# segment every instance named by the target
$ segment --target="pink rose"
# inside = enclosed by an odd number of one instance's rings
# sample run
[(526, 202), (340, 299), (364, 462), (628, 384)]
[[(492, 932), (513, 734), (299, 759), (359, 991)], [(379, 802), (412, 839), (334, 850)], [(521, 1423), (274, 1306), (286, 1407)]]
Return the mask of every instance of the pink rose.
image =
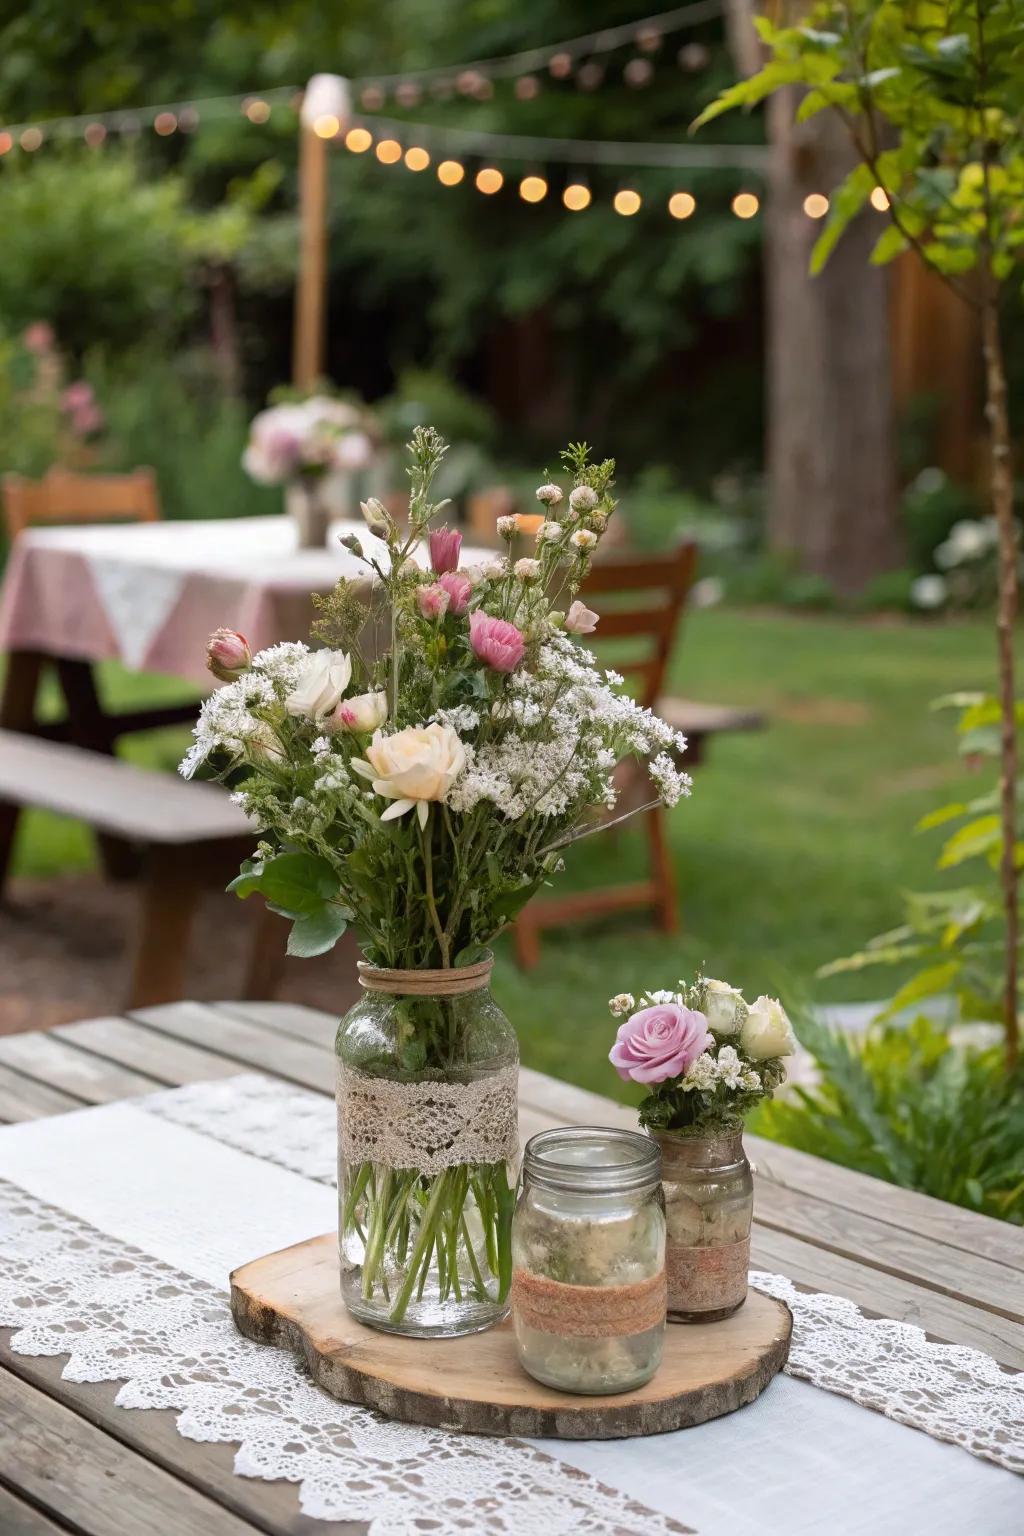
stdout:
[(438, 575), (453, 571), (457, 568), (462, 541), (462, 535), (459, 531), (444, 527), (431, 532), (428, 539), (432, 571)]
[(651, 1006), (634, 1014), (619, 1027), (615, 1044), (608, 1056), (622, 1080), (654, 1084), (684, 1074), (696, 1059), (714, 1043), (704, 1015), (674, 1002)]
[(416, 594), (417, 603), (422, 616), (429, 621), (440, 621), (448, 610), (450, 600), (449, 593), (438, 582), (418, 587)]
[(578, 598), (572, 602), (566, 615), (564, 626), (567, 632), (578, 634), (590, 634), (595, 630), (599, 619), (599, 615), (585, 606)]
[(252, 658), (248, 643), (243, 635), (225, 628), (218, 628), (210, 637), (207, 648), (207, 667), (221, 681), (232, 681), (250, 669)]
[(472, 590), (472, 581), (465, 575), (455, 570), (441, 574), (436, 584), (448, 594), (449, 602), (448, 611), (457, 617), (465, 613)]
[(479, 660), (496, 671), (508, 673), (512, 672), (522, 659), (525, 649), (525, 638), (516, 626), (508, 622), (491, 616), (478, 609), (471, 614), (469, 622), (470, 640), (473, 651)]

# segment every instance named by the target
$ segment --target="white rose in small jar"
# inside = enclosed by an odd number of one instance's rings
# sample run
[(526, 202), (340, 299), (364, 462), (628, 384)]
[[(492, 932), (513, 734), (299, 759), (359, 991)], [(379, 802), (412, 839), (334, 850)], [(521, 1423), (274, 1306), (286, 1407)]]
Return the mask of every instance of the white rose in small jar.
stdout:
[(305, 716), (318, 721), (322, 720), (336, 708), (351, 680), (352, 670), (351, 660), (347, 652), (326, 650), (313, 651), (305, 660), (294, 687), (285, 699), (285, 710), (293, 716)]
[(723, 981), (706, 977), (703, 981), (703, 997), (701, 1008), (713, 1032), (720, 1037), (731, 1037), (739, 1032), (747, 1014), (747, 1006), (740, 991)]
[(779, 1001), (762, 995), (751, 1004), (741, 1030), (741, 1044), (744, 1051), (754, 1061), (795, 1054), (797, 1043), (789, 1018)]
[(429, 803), (443, 800), (466, 764), (466, 752), (462, 742), (453, 728), (435, 722), (425, 727), (410, 727), (388, 736), (376, 733), (366, 753), (366, 761), (352, 759), (351, 768), (363, 777), (371, 780), (374, 792), (394, 802), (381, 815), (381, 821), (396, 819), (415, 807), (420, 825), (425, 827), (429, 811)]

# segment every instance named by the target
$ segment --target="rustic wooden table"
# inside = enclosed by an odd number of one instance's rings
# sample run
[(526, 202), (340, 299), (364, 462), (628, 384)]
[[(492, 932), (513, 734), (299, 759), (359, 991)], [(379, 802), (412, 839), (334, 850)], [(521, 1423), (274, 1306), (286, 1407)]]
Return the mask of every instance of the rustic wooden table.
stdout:
[[(116, 1384), (74, 1384), (61, 1379), (62, 1360), (11, 1354), (8, 1333), (0, 1330), (0, 1530), (7, 1536), (50, 1536), (69, 1531), (97, 1536), (236, 1536), (256, 1530), (282, 1536), (359, 1536), (364, 1526), (311, 1520), (300, 1513), (294, 1486), (235, 1477), (231, 1446), (190, 1442), (177, 1435), (171, 1412), (115, 1410)], [(978, 1348), (1010, 1368), (1024, 1368), (1024, 1231), (750, 1137), (757, 1176), (753, 1263), (786, 1275), (798, 1284), (847, 1296), (867, 1311), (916, 1323), (936, 1338)], [(50, 1032), (0, 1037), (0, 1121), (17, 1122), (255, 1069), (322, 1093), (332, 1092), (334, 1020), (325, 1014), (285, 1004), (177, 1004), (63, 1026)], [(531, 1070), (522, 1071), (521, 1126), (524, 1137), (556, 1123), (634, 1124), (630, 1110)]]

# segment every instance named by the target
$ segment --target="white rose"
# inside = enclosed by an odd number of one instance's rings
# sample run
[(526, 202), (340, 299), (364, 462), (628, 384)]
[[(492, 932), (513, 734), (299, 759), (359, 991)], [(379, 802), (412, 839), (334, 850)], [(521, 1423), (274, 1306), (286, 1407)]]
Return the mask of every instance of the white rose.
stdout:
[(344, 729), (360, 734), (370, 734), (385, 724), (388, 712), (387, 697), (383, 691), (376, 691), (344, 699), (339, 703), (326, 723), (333, 729)]
[(381, 816), (381, 821), (395, 819), (415, 807), (421, 827), (427, 825), (428, 803), (443, 800), (466, 764), (466, 751), (458, 735), (450, 726), (433, 723), (425, 727), (409, 727), (388, 737), (377, 731), (366, 753), (366, 761), (353, 758), (350, 767), (363, 777), (370, 779), (375, 793), (394, 801)]
[(562, 500), (562, 492), (559, 487), (548, 482), (536, 489), (536, 498), (543, 504), (549, 506), (558, 505)]
[(293, 687), (285, 700), (285, 708), (292, 716), (305, 716), (321, 721), (336, 708), (351, 679), (352, 668), (350, 656), (344, 652), (323, 649), (310, 653), (304, 660)]
[(622, 1017), (634, 1010), (635, 1002), (632, 994), (624, 992), (617, 995), (609, 1000), (609, 1009), (615, 1017)]
[(741, 992), (723, 981), (705, 977), (703, 985), (703, 1001), (702, 1008), (709, 1026), (716, 1035), (729, 1037), (739, 1032), (746, 1012), (746, 1005)]
[(761, 995), (750, 1006), (741, 1030), (741, 1046), (748, 1056), (756, 1061), (794, 1054), (797, 1044), (790, 1021), (780, 1001)]
[(535, 537), (538, 543), (547, 540), (555, 540), (560, 538), (563, 530), (561, 524), (552, 520), (545, 520), (537, 529)]

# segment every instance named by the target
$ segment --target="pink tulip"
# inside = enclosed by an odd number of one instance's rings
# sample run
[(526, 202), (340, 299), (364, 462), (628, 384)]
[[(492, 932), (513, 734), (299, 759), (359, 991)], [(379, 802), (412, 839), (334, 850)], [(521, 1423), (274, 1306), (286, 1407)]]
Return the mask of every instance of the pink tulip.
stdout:
[(428, 539), (432, 571), (438, 575), (453, 571), (457, 568), (462, 541), (462, 534), (457, 530), (444, 527), (431, 532)]
[(232, 681), (250, 669), (252, 660), (250, 649), (244, 636), (226, 628), (219, 628), (210, 637), (207, 648), (207, 667), (219, 680), (227, 682)]
[(516, 626), (508, 622), (491, 616), (478, 609), (470, 616), (469, 626), (471, 646), (478, 659), (487, 666), (499, 672), (511, 673), (523, 658), (525, 647), (525, 638)]
[(651, 1084), (682, 1076), (704, 1051), (713, 1045), (704, 1014), (675, 1003), (666, 1003), (652, 1006), (635, 1013), (620, 1026), (609, 1059), (622, 1080)]
[(421, 615), (429, 621), (439, 622), (448, 610), (450, 599), (449, 594), (439, 582), (419, 587), (416, 593), (417, 602)]
[(580, 600), (576, 599), (571, 604), (566, 615), (564, 626), (567, 632), (577, 634), (589, 634), (595, 631), (598, 621), (598, 614), (586, 607)]
[(444, 589), (449, 599), (448, 611), (457, 617), (465, 613), (472, 590), (472, 583), (468, 577), (458, 571), (448, 571), (440, 576), (436, 585)]

